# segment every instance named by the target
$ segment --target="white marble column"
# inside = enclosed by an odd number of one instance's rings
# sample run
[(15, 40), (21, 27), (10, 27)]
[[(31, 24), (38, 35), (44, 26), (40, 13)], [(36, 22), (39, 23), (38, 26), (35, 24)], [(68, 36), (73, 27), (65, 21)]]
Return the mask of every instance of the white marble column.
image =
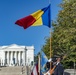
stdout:
[(25, 51), (23, 51), (23, 63), (25, 67), (25, 57), (26, 59), (25, 55)]
[(24, 50), (22, 53), (22, 59), (23, 61), (22, 62), (24, 66), (25, 62), (24, 58), (25, 60), (24, 55)]
[(9, 50), (9, 67), (11, 64), (11, 52)]
[(20, 52), (19, 50), (18, 58), (19, 62), (19, 67), (20, 65)]
[(4, 53), (3, 63), (3, 67), (5, 63), (5, 51)]
[(13, 63), (13, 52), (11, 50), (11, 66)]
[(22, 65), (24, 64), (23, 60), (24, 62), (23, 57), (23, 50), (22, 53)]
[(7, 51), (7, 63), (9, 67), (9, 51)]
[(27, 49), (26, 46), (24, 51), (25, 55), (25, 65), (28, 65), (27, 58), (28, 60), (27, 55)]
[(18, 64), (18, 51), (16, 52), (17, 54), (17, 58), (16, 56), (17, 62), (17, 66)]
[(5, 50), (5, 66), (7, 63), (7, 52)]
[(22, 52), (21, 50), (21, 55), (20, 64), (23, 65), (22, 53)]
[(15, 51), (15, 64), (17, 64), (17, 51)]

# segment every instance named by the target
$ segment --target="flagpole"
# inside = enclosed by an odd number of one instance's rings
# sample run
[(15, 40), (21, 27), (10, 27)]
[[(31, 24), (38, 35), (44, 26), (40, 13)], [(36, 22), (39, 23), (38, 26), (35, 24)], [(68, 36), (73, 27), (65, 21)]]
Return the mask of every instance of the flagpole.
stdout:
[[(52, 34), (51, 36), (52, 32), (52, 29), (50, 27), (50, 58), (52, 58)], [(50, 61), (50, 69), (52, 65)], [(51, 0), (49, 0), (49, 5), (51, 2)], [(50, 25), (53, 25), (51, 23), (50, 21)], [(51, 16), (51, 15), (50, 14), (50, 16)], [(50, 20), (51, 22), (51, 19)]]
[[(52, 29), (50, 29), (50, 58), (52, 58), (52, 45), (51, 47), (52, 43), (52, 39), (51, 34)], [(50, 69), (52, 69), (52, 63), (50, 61)]]
[[(52, 29), (50, 27), (50, 59), (52, 56), (52, 52), (51, 41), (51, 33)], [(49, 5), (51, 3), (50, 0), (49, 1)], [(51, 21), (51, 19), (49, 20)], [(51, 22), (50, 23), (51, 26)], [(51, 16), (51, 15), (50, 14), (50, 16)]]
[(50, 58), (52, 58), (52, 40), (51, 33), (52, 29), (50, 29)]

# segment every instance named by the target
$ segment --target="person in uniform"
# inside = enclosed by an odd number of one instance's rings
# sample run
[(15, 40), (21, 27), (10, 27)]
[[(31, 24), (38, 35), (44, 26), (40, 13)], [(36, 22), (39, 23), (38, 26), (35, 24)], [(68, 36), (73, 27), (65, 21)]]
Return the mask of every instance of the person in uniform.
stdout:
[(64, 71), (63, 65), (61, 63), (61, 57), (57, 57), (56, 60), (56, 69), (55, 67), (53, 75), (63, 75)]

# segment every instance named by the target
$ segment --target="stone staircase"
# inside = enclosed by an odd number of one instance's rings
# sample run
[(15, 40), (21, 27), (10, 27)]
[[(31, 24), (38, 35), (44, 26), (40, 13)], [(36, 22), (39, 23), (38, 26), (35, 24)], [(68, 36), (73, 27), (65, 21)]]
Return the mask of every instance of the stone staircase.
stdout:
[(25, 66), (21, 67), (23, 66), (13, 66), (11, 67), (0, 67), (0, 75), (26, 75), (26, 71), (27, 73), (26, 68)]

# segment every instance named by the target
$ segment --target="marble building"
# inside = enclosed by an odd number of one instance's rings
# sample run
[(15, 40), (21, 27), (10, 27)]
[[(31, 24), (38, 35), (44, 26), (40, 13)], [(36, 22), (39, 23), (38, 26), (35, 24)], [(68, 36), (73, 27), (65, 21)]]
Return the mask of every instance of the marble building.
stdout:
[(34, 46), (24, 46), (13, 44), (12, 45), (4, 46), (0, 46), (0, 66), (21, 66), (24, 65), (22, 66), (29, 65), (33, 64), (34, 60)]

